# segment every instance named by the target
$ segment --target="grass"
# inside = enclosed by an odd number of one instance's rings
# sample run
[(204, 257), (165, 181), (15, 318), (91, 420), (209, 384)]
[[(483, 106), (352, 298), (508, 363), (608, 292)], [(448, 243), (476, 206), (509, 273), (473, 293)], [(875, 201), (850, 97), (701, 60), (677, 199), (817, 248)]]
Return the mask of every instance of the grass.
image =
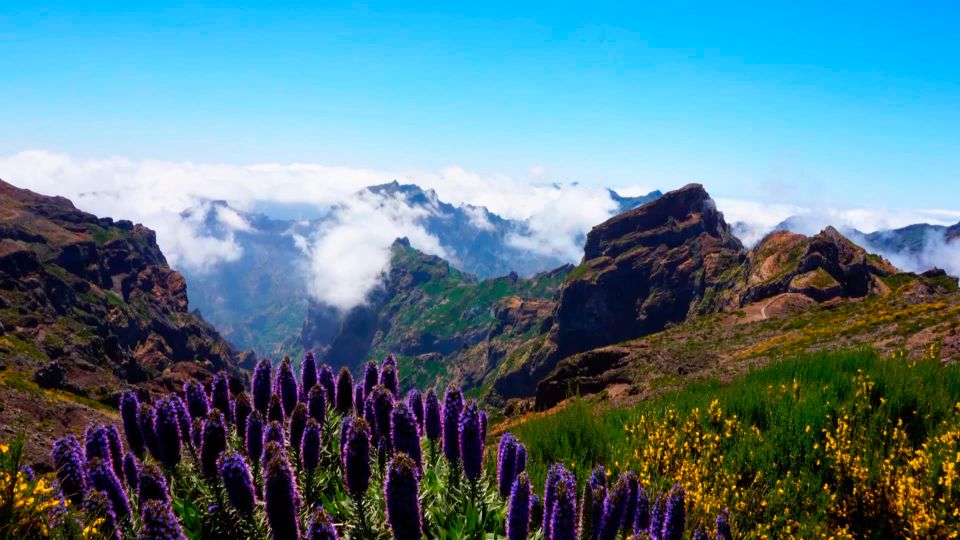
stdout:
[[(936, 465), (923, 475), (904, 464), (902, 469), (891, 469), (895, 456), (910, 455), (913, 464), (920, 458), (912, 452), (930, 452), (933, 442), (956, 434), (960, 424), (960, 365), (942, 366), (937, 358), (909, 362), (900, 357), (884, 358), (869, 349), (801, 355), (760, 368), (726, 385), (716, 380), (693, 384), (675, 393), (628, 408), (601, 408), (577, 398), (555, 413), (532, 418), (509, 430), (527, 444), (534, 481), (541, 486), (549, 463), (562, 462), (575, 469), (581, 483), (595, 464), (612, 464), (614, 471), (637, 470), (656, 489), (664, 489), (676, 481), (686, 484), (701, 466), (705, 472), (702, 486), (687, 486), (695, 507), (691, 519), (709, 522), (709, 511), (698, 516), (697, 503), (715, 513), (720, 505), (742, 505), (736, 518), (739, 530), (776, 536), (803, 532), (802, 536), (846, 530), (860, 537), (902, 537), (907, 519), (885, 509), (894, 506), (897, 491), (887, 486), (916, 472), (921, 485), (938, 482)], [(960, 492), (941, 489), (939, 496), (956, 505)], [(936, 534), (914, 523), (913, 536)], [(726, 485), (710, 485), (707, 477), (724, 479)], [(846, 439), (845, 451), (830, 450)], [(860, 501), (870, 493), (882, 500)], [(712, 455), (719, 462), (703, 463), (704, 457)]]

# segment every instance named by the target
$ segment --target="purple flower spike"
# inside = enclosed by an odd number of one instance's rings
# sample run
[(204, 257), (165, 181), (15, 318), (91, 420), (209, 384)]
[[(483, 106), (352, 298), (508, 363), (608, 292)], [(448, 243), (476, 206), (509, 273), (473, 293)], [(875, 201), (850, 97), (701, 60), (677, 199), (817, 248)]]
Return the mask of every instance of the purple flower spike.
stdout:
[(366, 363), (363, 376), (364, 392), (365, 396), (369, 395), (373, 388), (378, 385), (379, 379), (378, 366), (375, 360), (371, 360)]
[(318, 506), (313, 512), (308, 525), (307, 536), (307, 540), (339, 540), (337, 532), (332, 518), (329, 513), (324, 510), (322, 506)]
[(480, 416), (481, 436), (483, 440), (487, 439), (488, 420), (488, 416), (485, 411), (481, 410), (480, 412)]
[(312, 352), (307, 352), (304, 356), (301, 363), (300, 388), (302, 400), (305, 402), (310, 391), (318, 383), (318, 372), (315, 358)]
[(299, 392), (296, 378), (289, 357), (284, 357), (278, 369), (276, 385), (280, 396), (285, 416), (290, 416), (299, 399)]
[(246, 393), (240, 391), (234, 400), (233, 409), (233, 414), (235, 422), (236, 431), (240, 440), (241, 446), (245, 445), (247, 421), (253, 410)]
[(399, 397), (399, 382), (396, 367), (394, 364), (389, 364), (385, 363), (382, 368), (380, 373), (379, 384), (391, 392), (395, 399)]
[(94, 459), (98, 459), (106, 461), (112, 466), (112, 461), (109, 440), (105, 426), (101, 424), (89, 424), (85, 430), (84, 436), (85, 446), (85, 455), (88, 462)]
[(462, 465), (465, 476), (472, 481), (479, 480), (482, 470), (483, 458), (485, 441), (483, 435), (480, 411), (476, 401), (470, 401), (463, 410), (459, 423), (459, 429)]
[(253, 400), (253, 408), (261, 413), (261, 415), (266, 415), (269, 404), (270, 398), (273, 392), (272, 377), (272, 365), (269, 359), (264, 358), (256, 364), (252, 377), (251, 388)]
[(650, 523), (649, 524), (648, 533), (651, 540), (662, 540), (662, 534), (665, 517), (665, 501), (658, 497), (653, 502), (651, 509)]
[(424, 406), (422, 394), (416, 389), (411, 389), (407, 397), (407, 404), (414, 413), (421, 432), (424, 432)]
[(631, 471), (621, 475), (621, 479), (625, 482), (627, 488), (625, 512), (622, 527), (625, 537), (633, 533), (634, 527), (636, 520), (638, 508), (639, 482), (637, 475)]
[(649, 529), (651, 516), (650, 515), (650, 501), (646, 491), (644, 488), (640, 487), (637, 494), (636, 511), (636, 515), (634, 525), (634, 536), (638, 536), (642, 531), (646, 531)]
[(122, 422), (127, 443), (133, 453), (142, 459), (145, 450), (145, 446), (138, 419), (139, 401), (134, 393), (129, 391), (122, 394), (120, 400), (120, 410)]
[(630, 492), (629, 483), (622, 474), (609, 493), (603, 503), (603, 508), (597, 536), (600, 540), (615, 540), (623, 526)]
[(313, 419), (322, 426), (325, 424), (326, 405), (326, 398), (322, 386), (316, 385), (308, 391), (307, 400), (308, 416)]
[(275, 421), (281, 424), (285, 424), (285, 417), (281, 397), (277, 394), (273, 394), (270, 398), (267, 415), (267, 421)]
[(543, 530), (545, 538), (552, 538), (551, 533), (552, 519), (557, 498), (558, 490), (561, 482), (567, 478), (567, 473), (562, 464), (554, 464), (548, 470), (545, 484), (543, 504), (544, 508), (543, 515)]
[(231, 400), (229, 382), (226, 376), (222, 373), (214, 376), (211, 387), (212, 401), (212, 406), (222, 412), (227, 422), (233, 422), (233, 411), (231, 405)]
[(190, 439), (194, 447), (195, 448), (199, 449), (202, 443), (202, 436), (205, 420), (202, 418), (192, 419), (190, 430)]
[(109, 462), (97, 458), (93, 458), (90, 463), (89, 478), (90, 488), (105, 492), (119, 520), (125, 519), (130, 513), (129, 501), (121, 482), (117, 477), (113, 470), (112, 466)]
[(203, 428), (200, 454), (201, 470), (202, 474), (210, 479), (217, 475), (217, 460), (222, 452), (226, 449), (227, 443), (226, 430), (223, 417), (218, 411), (215, 411), (205, 420)]
[(339, 372), (336, 382), (336, 410), (341, 414), (347, 415), (354, 407), (353, 398), (353, 382), (352, 377), (348, 369), (344, 367)]
[(139, 466), (135, 456), (132, 452), (127, 452), (123, 460), (123, 475), (131, 491), (137, 491), (139, 486)]
[(84, 509), (88, 515), (98, 517), (103, 519), (100, 530), (104, 535), (104, 537), (110, 540), (122, 540), (117, 525), (116, 515), (112, 509), (112, 505), (106, 493), (102, 491), (90, 490), (87, 494), (83, 504)]
[(188, 381), (184, 383), (184, 392), (186, 397), (188, 410), (191, 418), (205, 418), (209, 412), (209, 402), (205, 391), (201, 384), (195, 381)]
[(269, 461), (264, 471), (264, 490), (266, 506), (266, 515), (271, 533), (271, 538), (275, 540), (295, 540), (300, 538), (298, 525), (299, 517), (299, 496), (297, 492), (296, 480), (289, 462), (281, 451)]
[(443, 449), (445, 458), (452, 463), (458, 462), (460, 458), (460, 450), (459, 443), (460, 439), (459, 428), (459, 421), (463, 408), (463, 396), (460, 390), (451, 384), (448, 388), (444, 398), (443, 413)]
[(384, 359), (381, 364), (381, 371), (388, 366), (392, 366), (396, 370), (398, 371), (398, 368), (395, 356), (390, 352)]
[(533, 529), (540, 527), (543, 521), (543, 505), (540, 497), (536, 494), (531, 494), (530, 528)]
[(374, 397), (371, 395), (368, 395), (364, 405), (363, 416), (367, 423), (370, 431), (371, 441), (375, 446), (379, 443), (380, 437), (377, 427), (376, 415)]
[(345, 484), (350, 495), (356, 498), (361, 497), (369, 487), (371, 473), (370, 456), (370, 440), (369, 429), (366, 421), (360, 418), (354, 418), (345, 443), (344, 454)]
[(284, 446), (285, 442), (283, 427), (278, 421), (270, 421), (266, 427), (264, 433), (264, 443), (265, 445), (271, 441), (276, 442), (282, 447)]
[(716, 531), (715, 540), (732, 540), (733, 537), (730, 525), (730, 514), (728, 510), (724, 509), (716, 518)]
[(592, 488), (602, 488), (605, 497), (607, 485), (607, 476), (606, 471), (603, 465), (597, 465), (597, 467), (592, 471), (587, 484)]
[(424, 413), (424, 424), (425, 434), (428, 439), (432, 441), (440, 440), (442, 433), (442, 415), (439, 400), (435, 392), (431, 389), (427, 392)]
[(353, 403), (359, 407), (366, 402), (362, 382), (354, 385)]
[(373, 390), (371, 396), (374, 409), (375, 432), (374, 442), (378, 443), (382, 440), (386, 449), (388, 454), (392, 453), (392, 449), (391, 418), (394, 407), (393, 396), (385, 387), (377, 385)]
[(70, 500), (73, 504), (78, 505), (82, 502), (87, 485), (87, 479), (82, 456), (82, 450), (78, 439), (73, 435), (69, 435), (56, 441), (53, 446), (52, 455), (52, 460), (56, 469), (56, 475), (60, 491), (64, 497)]
[(247, 463), (243, 456), (235, 452), (230, 451), (222, 453), (218, 465), (220, 476), (229, 502), (242, 516), (252, 516), (256, 500), (253, 480)]
[(341, 462), (345, 464), (345, 455), (344, 451), (349, 435), (351, 429), (352, 429), (354, 417), (348, 416), (342, 420), (339, 436), (339, 454)]
[(318, 383), (323, 389), (328, 406), (332, 407), (334, 405), (336, 397), (336, 388), (334, 372), (330, 366), (326, 364), (323, 364), (318, 373)]
[(124, 450), (121, 436), (119, 430), (115, 424), (106, 425), (106, 432), (108, 439), (112, 462), (115, 472), (119, 478), (123, 478), (123, 460)]
[(173, 404), (176, 410), (181, 436), (182, 442), (189, 445), (192, 442), (190, 437), (192, 421), (186, 406), (182, 399), (175, 395), (170, 395), (168, 398)]
[(693, 540), (709, 540), (709, 537), (706, 531), (703, 527), (699, 527), (694, 530), (692, 536)]
[(182, 540), (186, 539), (181, 525), (169, 504), (163, 501), (152, 500), (147, 502), (142, 508), (142, 527), (139, 538), (141, 540)]
[(662, 540), (682, 540), (685, 526), (685, 491), (677, 484), (670, 493), (667, 499), (663, 526), (662, 531)]
[(528, 537), (530, 522), (531, 498), (531, 489), (529, 477), (525, 472), (519, 475), (514, 482), (511, 488), (506, 524), (506, 532), (507, 540), (526, 540)]
[(516, 452), (514, 476), (526, 470), (527, 460), (527, 453), (526, 446), (521, 443), (517, 444)]
[(289, 427), (290, 440), (290, 444), (295, 454), (299, 454), (308, 417), (307, 409), (305, 403), (298, 403), (294, 408), (291, 415)]
[(412, 459), (416, 464), (418, 472), (422, 470), (422, 453), (418, 423), (415, 415), (406, 403), (399, 402), (392, 412), (392, 433), (391, 438), (396, 452), (404, 453)]
[(149, 404), (142, 403), (139, 410), (138, 421), (145, 445), (149, 452), (156, 460), (160, 460), (160, 455), (159, 442), (155, 430), (155, 409)]
[(384, 487), (385, 503), (388, 522), (396, 540), (420, 540), (422, 536), (422, 522), (418, 494), (418, 472), (416, 463), (406, 454), (398, 453), (388, 464)]
[(141, 505), (150, 500), (157, 500), (166, 502), (170, 502), (170, 497), (167, 484), (163, 475), (157, 467), (152, 465), (148, 465), (143, 468), (140, 474), (138, 489), (138, 498)]
[(307, 421), (302, 438), (301, 448), (300, 452), (302, 465), (306, 469), (311, 471), (318, 468), (321, 450), (321, 429), (319, 424), (312, 418)]
[(252, 462), (256, 462), (261, 459), (263, 452), (263, 446), (264, 428), (262, 416), (258, 411), (253, 411), (247, 421), (246, 442), (246, 449), (247, 455)]
[(181, 461), (181, 437), (178, 414), (174, 403), (169, 399), (163, 399), (157, 402), (155, 428), (159, 446), (161, 463), (166, 467), (172, 469)]
[(514, 480), (516, 475), (514, 474), (516, 457), (517, 441), (516, 437), (509, 433), (504, 433), (499, 442), (497, 456), (497, 472), (498, 490), (501, 496), (505, 498), (510, 495), (510, 491), (513, 487)]
[(550, 517), (550, 533), (549, 540), (577, 540), (576, 520), (577, 516), (576, 501), (576, 484), (571, 475), (564, 475), (557, 484), (556, 497)]

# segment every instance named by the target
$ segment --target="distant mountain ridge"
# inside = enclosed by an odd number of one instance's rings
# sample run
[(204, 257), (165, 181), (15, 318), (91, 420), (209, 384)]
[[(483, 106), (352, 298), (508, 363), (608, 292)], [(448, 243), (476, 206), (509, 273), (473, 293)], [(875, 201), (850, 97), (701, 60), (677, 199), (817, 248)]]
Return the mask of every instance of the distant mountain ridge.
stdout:
[[(301, 327), (308, 318), (307, 343), (325, 342), (339, 329), (340, 315), (330, 307), (315, 306), (309, 314), (306, 286), (308, 278), (307, 259), (296, 237), (307, 240), (336, 215), (337, 207), (330, 208), (307, 220), (274, 219), (262, 213), (238, 211), (222, 201), (213, 201), (186, 211), (183, 216), (201, 221), (204, 234), (220, 238), (230, 235), (243, 251), (237, 260), (218, 263), (214, 268), (201, 271), (184, 269), (190, 284), (194, 306), (240, 349), (254, 349), (261, 355), (301, 354)], [(423, 225), (426, 231), (438, 239), (453, 267), (482, 279), (509, 275), (528, 276), (567, 264), (562, 258), (534, 253), (511, 244), (510, 236), (526, 234), (528, 225), (524, 221), (505, 219), (483, 207), (468, 205), (455, 206), (440, 200), (435, 191), (394, 181), (365, 188), (371, 193), (384, 197), (401, 199), (412, 208), (423, 210)], [(609, 194), (620, 212), (660, 197), (659, 191), (636, 197), (624, 197), (609, 189)], [(251, 226), (244, 230), (232, 230), (217, 216), (220, 211), (236, 213)]]

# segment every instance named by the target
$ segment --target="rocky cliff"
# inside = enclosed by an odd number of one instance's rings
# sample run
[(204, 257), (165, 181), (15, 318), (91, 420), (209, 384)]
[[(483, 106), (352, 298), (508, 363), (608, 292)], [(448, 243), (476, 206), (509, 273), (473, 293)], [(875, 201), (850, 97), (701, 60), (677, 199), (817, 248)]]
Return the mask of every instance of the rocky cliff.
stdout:
[(743, 248), (702, 186), (691, 184), (635, 209), (619, 215), (593, 228), (586, 238), (583, 261), (571, 272), (563, 286), (553, 316), (553, 324), (545, 340), (495, 382), (495, 400), (531, 394), (540, 379), (552, 370), (560, 359), (587, 350), (653, 333), (693, 316), (718, 310), (722, 291), (730, 288), (734, 270), (740, 266), (744, 258)]
[(218, 370), (238, 373), (234, 350), (209, 325), (188, 310), (187, 286), (182, 276), (168, 267), (152, 230), (129, 221), (100, 218), (79, 210), (67, 199), (40, 195), (0, 181), (0, 370), (1, 385), (0, 428), (10, 432), (23, 423), (40, 423), (44, 428), (33, 432), (42, 437), (62, 431), (77, 418), (106, 413), (101, 404), (114, 404), (118, 391), (133, 385), (154, 388), (175, 385), (185, 375), (201, 375)]

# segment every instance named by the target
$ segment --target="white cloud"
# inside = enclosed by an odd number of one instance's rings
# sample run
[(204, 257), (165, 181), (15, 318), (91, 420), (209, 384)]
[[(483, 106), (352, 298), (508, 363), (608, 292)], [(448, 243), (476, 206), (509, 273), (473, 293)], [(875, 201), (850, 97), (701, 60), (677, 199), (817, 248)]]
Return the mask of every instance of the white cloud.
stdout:
[(925, 223), (937, 225), (949, 225), (960, 221), (960, 211), (936, 209), (900, 210), (849, 208), (808, 208), (795, 205), (770, 203), (738, 199), (720, 198), (715, 201), (729, 224), (739, 223), (743, 226), (739, 230), (741, 240), (748, 246), (753, 245), (782, 222), (789, 218), (789, 230), (808, 235), (815, 234), (830, 225), (841, 230), (855, 229), (861, 232), (868, 233), (879, 230), (894, 229), (917, 223)]
[(366, 301), (368, 295), (382, 280), (382, 274), (389, 271), (390, 247), (397, 237), (407, 237), (412, 245), (422, 251), (444, 257), (446, 253), (435, 237), (427, 233), (421, 222), (429, 212), (409, 206), (401, 199), (366, 192), (345, 202), (334, 215), (333, 219), (316, 232), (312, 239), (297, 242), (309, 257), (310, 277), (307, 290), (314, 296), (341, 310), (347, 310)]
[[(173, 267), (204, 272), (225, 261), (234, 261), (243, 254), (233, 233), (251, 229), (242, 216), (228, 209), (217, 209), (216, 218), (228, 232), (220, 238), (209, 235), (203, 231), (201, 219), (209, 201), (226, 200), (232, 208), (248, 209), (261, 202), (307, 204), (320, 208), (344, 207), (335, 228), (319, 236), (299, 234), (294, 240), (305, 252), (311, 253), (314, 278), (309, 288), (316, 297), (342, 307), (365, 296), (374, 280), (368, 271), (363, 279), (347, 280), (334, 270), (323, 270), (322, 266), (351, 260), (358, 251), (371, 250), (370, 268), (383, 269), (383, 251), (396, 236), (408, 236), (415, 247), (434, 254), (440, 252), (439, 245), (418, 223), (419, 216), (404, 215), (393, 203), (381, 205), (355, 196), (362, 188), (396, 179), (436, 191), (441, 200), (457, 205), (474, 204), (508, 219), (529, 220), (529, 230), (510, 241), (537, 254), (557, 255), (574, 262), (581, 257), (580, 239), (590, 227), (608, 218), (614, 207), (604, 189), (573, 185), (544, 184), (535, 179), (520, 179), (501, 174), (479, 174), (454, 165), (435, 171), (388, 171), (297, 163), (290, 164), (268, 163), (241, 165), (127, 159), (119, 156), (103, 159), (79, 158), (43, 150), (30, 150), (0, 158), (0, 178), (44, 194), (62, 195), (72, 200), (78, 207), (95, 214), (138, 221), (156, 230), (158, 242)], [(358, 227), (376, 229), (376, 239), (364, 238), (373, 244), (353, 247), (347, 239), (360, 242), (359, 233), (350, 227), (352, 218)], [(490, 227), (488, 217), (476, 209), (472, 215), (477, 226)], [(185, 209), (199, 209), (186, 217), (180, 216)]]
[[(80, 208), (98, 215), (138, 221), (156, 230), (159, 244), (173, 267), (206, 272), (222, 262), (236, 260), (243, 254), (234, 234), (253, 230), (240, 214), (218, 206), (215, 217), (227, 232), (218, 237), (208, 235), (202, 226), (203, 210), (182, 217), (184, 209), (199, 208), (215, 200), (226, 200), (232, 208), (249, 209), (260, 203), (305, 204), (321, 209), (339, 208), (321, 231), (305, 232), (301, 225), (288, 232), (306, 255), (311, 277), (308, 288), (313, 296), (344, 309), (362, 302), (388, 268), (390, 243), (398, 236), (406, 236), (417, 249), (442, 255), (445, 250), (422, 226), (424, 216), (397, 199), (356, 195), (362, 188), (396, 179), (435, 190), (439, 199), (452, 204), (482, 206), (504, 218), (526, 221), (526, 230), (508, 237), (509, 244), (532, 253), (577, 262), (582, 256), (582, 239), (589, 229), (609, 218), (617, 209), (604, 188), (578, 184), (548, 184), (546, 168), (537, 166), (524, 179), (498, 173), (482, 174), (454, 165), (434, 171), (392, 171), (298, 163), (265, 163), (245, 165), (126, 159), (122, 157), (83, 159), (43, 150), (33, 150), (0, 157), (0, 178), (41, 193), (66, 196)], [(812, 209), (786, 204), (771, 204), (735, 199), (716, 200), (728, 221), (746, 224), (741, 233), (748, 246), (789, 216), (801, 216), (796, 225), (818, 230), (827, 224), (856, 228), (865, 232), (920, 222), (947, 224), (960, 220), (960, 212), (948, 210), (893, 211), (853, 209)], [(476, 226), (486, 228), (492, 225), (480, 208), (466, 208)], [(638, 185), (621, 190), (624, 195), (647, 193), (647, 187)]]
[(480, 230), (491, 231), (495, 230), (495, 227), (488, 217), (488, 211), (484, 208), (471, 205), (464, 205), (463, 208), (469, 217), (471, 225)]
[(603, 222), (613, 215), (617, 206), (606, 191), (579, 185), (572, 185), (541, 191), (538, 197), (539, 211), (528, 218), (528, 231), (522, 234), (512, 234), (507, 240), (511, 245), (537, 254), (558, 257), (573, 262), (579, 261), (583, 254), (583, 235), (594, 226)]

